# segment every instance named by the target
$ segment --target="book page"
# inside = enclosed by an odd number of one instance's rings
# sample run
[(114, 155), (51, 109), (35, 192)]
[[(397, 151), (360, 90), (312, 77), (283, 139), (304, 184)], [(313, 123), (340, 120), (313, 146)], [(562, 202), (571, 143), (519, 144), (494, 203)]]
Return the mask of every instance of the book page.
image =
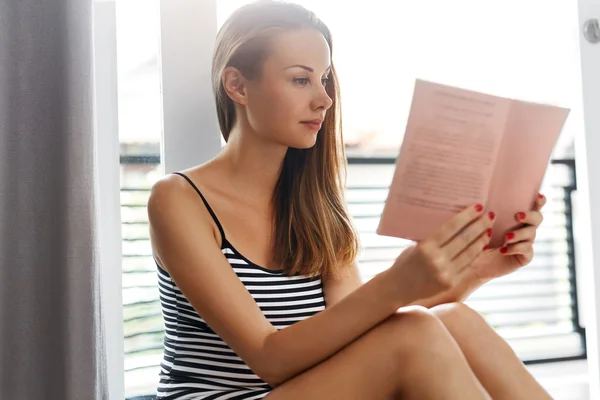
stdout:
[(510, 100), (502, 98), (425, 81), (416, 80), (411, 108), (395, 171), (377, 233), (382, 235), (400, 237), (413, 240), (422, 240), (458, 211), (478, 202), (485, 204), (487, 197), (510, 106)]
[(488, 208), (494, 211), (497, 215), (490, 247), (498, 247), (503, 245), (505, 234), (521, 225), (514, 217), (517, 212), (525, 212), (532, 209), (549, 163), (552, 152), (569, 114), (569, 109), (553, 106), (514, 100), (510, 110), (503, 141), (496, 164), (495, 172), (492, 178)]

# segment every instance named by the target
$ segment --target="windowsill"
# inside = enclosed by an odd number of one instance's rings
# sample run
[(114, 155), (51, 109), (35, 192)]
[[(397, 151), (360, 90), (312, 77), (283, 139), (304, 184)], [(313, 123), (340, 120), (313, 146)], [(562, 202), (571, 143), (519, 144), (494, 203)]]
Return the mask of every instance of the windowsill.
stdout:
[(529, 370), (535, 377), (550, 393), (553, 398), (557, 400), (590, 400), (588, 374), (588, 367), (587, 360), (577, 360), (575, 361), (566, 361), (531, 365), (527, 366)]

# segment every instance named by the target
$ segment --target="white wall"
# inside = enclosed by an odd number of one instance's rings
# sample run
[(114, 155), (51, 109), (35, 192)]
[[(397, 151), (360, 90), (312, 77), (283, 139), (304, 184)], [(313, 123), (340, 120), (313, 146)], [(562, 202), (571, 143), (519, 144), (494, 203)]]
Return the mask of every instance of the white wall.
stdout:
[(212, 0), (160, 0), (160, 72), (162, 79), (163, 107), (163, 139), (162, 156), (164, 170), (166, 174), (196, 165), (212, 158), (219, 150), (221, 145), (218, 125), (209, 77), (213, 50), (217, 27), (216, 20), (216, 2)]
[[(585, 304), (583, 308), (586, 312), (585, 318), (587, 338), (589, 371), (590, 375), (590, 397), (596, 399), (600, 398), (600, 356), (598, 344), (600, 340), (598, 325), (600, 317), (600, 172), (600, 44), (591, 44), (581, 35), (581, 46), (582, 84), (585, 131), (576, 137), (576, 155), (580, 213), (583, 219), (590, 222), (586, 225), (580, 224), (576, 233), (582, 246), (577, 262), (582, 266), (583, 278), (579, 281), (585, 283), (582, 288), (586, 294), (584, 298)], [(590, 18), (600, 19), (600, 0), (579, 0), (579, 11), (580, 27)]]

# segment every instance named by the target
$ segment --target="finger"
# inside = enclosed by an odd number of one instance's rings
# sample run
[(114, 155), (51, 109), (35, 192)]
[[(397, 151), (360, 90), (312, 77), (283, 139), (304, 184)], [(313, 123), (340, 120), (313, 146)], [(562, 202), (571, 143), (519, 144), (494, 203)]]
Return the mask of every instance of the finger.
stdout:
[(530, 211), (528, 212), (519, 212), (515, 214), (515, 219), (521, 223), (538, 227), (543, 221), (543, 215), (538, 211)]
[(471, 206), (460, 212), (449, 219), (431, 236), (431, 240), (438, 246), (442, 246), (461, 231), (468, 225), (478, 218), (480, 218), (483, 214), (484, 206), (480, 203), (475, 205)]
[(451, 262), (458, 267), (459, 274), (464, 269), (465, 269), (479, 256), (482, 251), (487, 250), (489, 241), (487, 234), (482, 234), (473, 242), (461, 253)]
[(505, 237), (505, 245), (515, 243), (526, 241), (534, 242), (537, 232), (537, 226), (526, 226), (526, 227), (515, 230), (507, 233)]
[(526, 260), (525, 265), (533, 258), (533, 242), (518, 242), (520, 243), (510, 244), (501, 248), (500, 253), (507, 256), (514, 255), (522, 255)]
[(540, 193), (537, 194), (539, 195), (537, 195), (534, 207), (534, 211), (539, 211), (545, 206), (547, 202), (547, 197)]
[(453, 260), (475, 241), (483, 235), (489, 239), (492, 235), (492, 227), (493, 221), (487, 216), (482, 216), (454, 237), (442, 247), (442, 250), (446, 255), (448, 259)]

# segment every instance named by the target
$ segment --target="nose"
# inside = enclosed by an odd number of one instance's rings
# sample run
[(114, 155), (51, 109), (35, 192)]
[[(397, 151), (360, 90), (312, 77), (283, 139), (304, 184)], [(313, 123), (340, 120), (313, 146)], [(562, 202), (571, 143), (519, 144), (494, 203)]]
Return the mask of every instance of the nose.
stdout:
[(313, 109), (321, 109), (328, 110), (332, 105), (333, 101), (327, 92), (325, 86), (320, 85), (316, 91), (315, 95), (313, 99)]

